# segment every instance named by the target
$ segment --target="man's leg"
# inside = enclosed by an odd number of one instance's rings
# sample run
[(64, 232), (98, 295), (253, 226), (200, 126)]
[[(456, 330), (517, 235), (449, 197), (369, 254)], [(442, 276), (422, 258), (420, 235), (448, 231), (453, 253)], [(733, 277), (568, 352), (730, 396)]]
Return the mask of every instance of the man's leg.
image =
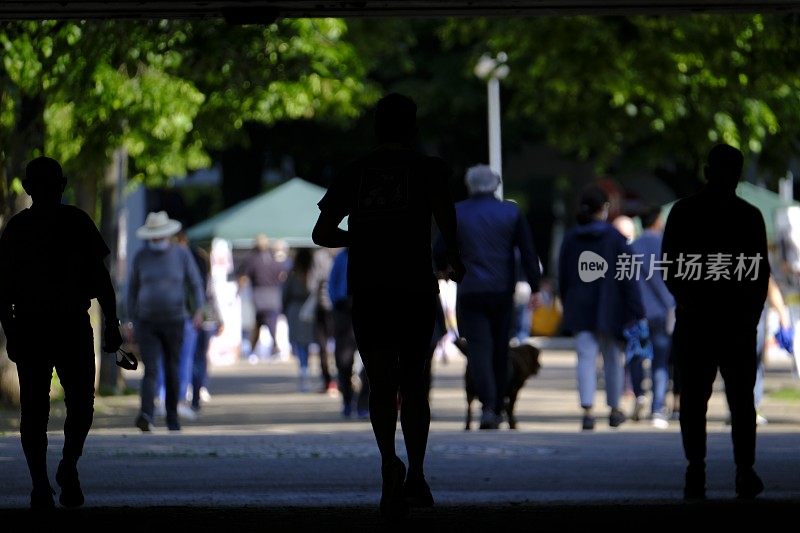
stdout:
[(76, 464), (82, 454), (83, 447), (93, 421), (95, 362), (92, 332), (87, 323), (83, 335), (78, 334), (73, 338), (67, 335), (67, 342), (71, 349), (67, 349), (56, 361), (56, 369), (65, 393), (66, 419), (64, 425), (65, 438), (61, 461), (56, 474), (56, 480), (61, 488), (60, 503), (68, 507), (76, 507), (84, 504), (84, 497), (81, 488)]
[(195, 410), (200, 408), (200, 390), (206, 386), (207, 378), (207, 368), (208, 364), (207, 353), (212, 332), (204, 328), (198, 329), (198, 336), (195, 351), (193, 355), (192, 376), (192, 406)]
[(260, 334), (260, 330), (263, 325), (265, 325), (266, 319), (266, 312), (262, 310), (257, 309), (255, 313), (254, 325), (250, 336), (251, 354), (256, 354), (256, 349)]
[(492, 348), (492, 374), (494, 378), (495, 402), (494, 407), (496, 415), (502, 415), (504, 408), (506, 391), (508, 387), (509, 367), (509, 334), (511, 326), (513, 310), (513, 300), (511, 295), (499, 294), (492, 298), (492, 309), (489, 313), (489, 322), (491, 330)]
[(163, 322), (158, 325), (159, 339), (162, 345), (165, 376), (166, 394), (165, 404), (167, 417), (167, 424), (169, 429), (174, 430), (180, 429), (177, 407), (179, 391), (179, 365), (180, 353), (183, 341), (184, 327), (184, 321)]
[(467, 341), (468, 351), (469, 371), (475, 386), (478, 397), (482, 404), (483, 413), (480, 427), (487, 428), (496, 426), (497, 391), (494, 369), (494, 342), (490, 320), (483, 308), (483, 297), (466, 294), (457, 296), (457, 314), (460, 333)]
[(274, 309), (265, 311), (265, 323), (272, 339), (271, 354), (274, 355), (279, 353), (277, 337), (277, 325), (280, 312)]
[(755, 349), (741, 349), (741, 345), (731, 347), (725, 358), (721, 358), (720, 368), (725, 384), (725, 391), (731, 415), (732, 436), (735, 462), (738, 469), (748, 469), (754, 466), (755, 460), (756, 430), (756, 415), (753, 392), (756, 379), (757, 367)]
[(663, 321), (651, 323), (651, 335), (653, 346), (653, 358), (651, 366), (652, 386), (652, 414), (659, 413), (664, 414), (665, 401), (669, 382), (669, 354), (671, 343), (671, 337), (666, 333)]
[(576, 375), (580, 402), (581, 407), (585, 410), (590, 410), (593, 406), (597, 384), (596, 369), (596, 362), (599, 351), (599, 346), (594, 334), (588, 331), (582, 331), (575, 334), (575, 344), (577, 355)]
[(685, 456), (688, 462), (685, 478), (684, 497), (690, 499), (705, 498), (706, 421), (707, 405), (712, 393), (712, 389), (717, 370), (716, 352), (719, 348), (706, 343), (707, 331), (688, 327), (678, 320), (673, 337), (672, 356), (677, 370), (681, 376), (681, 398), (680, 421), (681, 433)]
[(31, 353), (17, 363), (17, 371), (19, 375), (21, 416), (20, 425), (21, 443), (30, 473), (34, 492), (49, 496), (52, 503), (51, 490), (47, 472), (46, 457), (48, 441), (47, 436), (47, 426), (49, 418), (50, 399), (49, 395), (52, 376), (52, 363), (47, 358), (39, 359), (35, 358), (40, 354)]
[(624, 381), (624, 354), (620, 343), (610, 336), (603, 335), (598, 337), (601, 353), (602, 351), (604, 366), (604, 375), (606, 392), (607, 404), (611, 409), (618, 409)]
[[(140, 392), (141, 400), (141, 414), (146, 422), (152, 424), (154, 417), (154, 402), (156, 391), (157, 376), (160, 368), (163, 368), (163, 347), (156, 333), (155, 325), (149, 322), (138, 322), (136, 326), (135, 334), (140, 349), (142, 361), (144, 365), (144, 374), (142, 380)], [(144, 428), (144, 423), (140, 427)]]
[(194, 363), (194, 355), (197, 347), (198, 337), (198, 329), (194, 327), (191, 319), (187, 319), (184, 323), (183, 336), (183, 341), (179, 353), (179, 375), (178, 402), (185, 402), (188, 390), (192, 377), (192, 371)]

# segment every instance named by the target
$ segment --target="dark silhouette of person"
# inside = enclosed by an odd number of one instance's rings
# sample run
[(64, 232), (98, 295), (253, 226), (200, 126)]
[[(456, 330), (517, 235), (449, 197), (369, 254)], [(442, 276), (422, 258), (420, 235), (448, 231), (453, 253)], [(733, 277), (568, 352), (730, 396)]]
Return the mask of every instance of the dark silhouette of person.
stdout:
[[(406, 514), (408, 506), (430, 506), (434, 503), (423, 469), (430, 422), (425, 369), (428, 359), (438, 295), (438, 285), (433, 269), (431, 242), (431, 220), (433, 216), (445, 240), (450, 277), (460, 282), (464, 273), (457, 246), (455, 209), (448, 188), (448, 168), (442, 159), (423, 155), (413, 148), (416, 132), (416, 104), (406, 96), (390, 93), (378, 102), (375, 115), (375, 130), (380, 145), (349, 165), (333, 181), (319, 205), (321, 212), (312, 234), (314, 242), (324, 247), (349, 247), (348, 291), (351, 295), (354, 332), (371, 387), (369, 402), (371, 423), (381, 453), (383, 486), (380, 508), (386, 518), (399, 518)], [(408, 456), (408, 471), (394, 451), (399, 392), (400, 419)], [(340, 222), (349, 215), (348, 230), (339, 229)]]
[(731, 413), (733, 446), (736, 469), (736, 493), (741, 498), (753, 498), (765, 488), (755, 471), (756, 419), (753, 392), (757, 369), (756, 348), (756, 329), (766, 298), (770, 270), (767, 258), (767, 242), (764, 220), (758, 209), (734, 193), (744, 165), (742, 153), (736, 148), (720, 144), (711, 149), (705, 169), (707, 184), (700, 192), (678, 201), (671, 210), (663, 236), (662, 251), (668, 260), (666, 282), (676, 301), (676, 317), (672, 353), (681, 376), (680, 427), (688, 466), (685, 475), (684, 497), (688, 499), (705, 498), (706, 410), (718, 368), (721, 372)]
[(54, 506), (53, 491), (48, 478), (46, 460), (51, 378), (54, 367), (64, 390), (66, 409), (63, 453), (55, 478), (61, 489), (59, 502), (66, 507), (80, 506), (85, 502), (76, 467), (93, 420), (95, 365), (94, 343), (88, 312), (91, 298), (98, 298), (105, 319), (104, 351), (117, 352), (122, 343), (117, 316), (115, 292), (104, 262), (109, 250), (90, 217), (78, 208), (60, 203), (66, 180), (59, 162), (47, 157), (38, 157), (27, 164), (23, 188), (33, 199), (33, 204), (10, 219), (0, 239), (0, 319), (6, 335), (8, 356), (17, 364), (20, 386), (21, 420), (20, 424), (21, 442), (32, 479), (31, 508), (50, 508)]

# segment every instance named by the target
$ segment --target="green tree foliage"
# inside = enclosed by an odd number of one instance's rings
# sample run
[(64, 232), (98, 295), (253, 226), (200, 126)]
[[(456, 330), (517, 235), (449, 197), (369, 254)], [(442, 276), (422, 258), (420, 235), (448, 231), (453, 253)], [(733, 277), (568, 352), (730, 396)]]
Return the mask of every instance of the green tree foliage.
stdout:
[[(268, 123), (299, 118), (344, 121), (357, 116), (363, 106), (376, 98), (363, 79), (363, 68), (351, 45), (344, 40), (346, 25), (337, 19), (283, 21), (267, 26), (230, 26), (221, 21), (151, 21), (19, 22), (0, 25), (0, 46), (3, 54), (0, 72), (0, 140), (3, 146), (13, 146), (26, 98), (39, 102), (44, 126), (42, 146), (25, 145), (23, 160), (42, 150), (60, 160), (73, 180), (87, 180), (95, 190), (115, 150), (123, 147), (130, 156), (131, 178), (153, 184), (163, 183), (166, 179), (209, 164), (208, 151), (233, 143), (247, 121)], [(0, 153), (0, 165), (6, 166), (9, 150)], [(19, 177), (20, 165), (15, 165), (9, 178)]]
[(462, 20), (450, 21), (442, 30), (443, 39), (453, 45), (473, 45), (476, 55), (486, 51), (507, 51), (512, 72), (503, 84), (510, 90), (504, 118), (526, 123), (530, 135), (544, 135), (550, 144), (563, 152), (596, 162), (599, 171), (665, 166), (682, 167), (696, 178), (710, 143), (723, 141), (741, 148), (749, 159), (757, 159), (766, 177), (784, 174), (789, 158), (800, 149), (797, 141), (800, 127), (800, 29), (795, 16), (773, 15), (697, 15), (677, 17), (643, 16), (620, 18), (576, 17), (554, 18)]

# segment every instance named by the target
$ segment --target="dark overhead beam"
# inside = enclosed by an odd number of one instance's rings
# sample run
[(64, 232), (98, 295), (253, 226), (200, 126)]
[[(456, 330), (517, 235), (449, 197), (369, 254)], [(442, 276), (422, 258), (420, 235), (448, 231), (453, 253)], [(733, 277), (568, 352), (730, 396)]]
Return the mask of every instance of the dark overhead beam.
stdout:
[(701, 12), (724, 13), (749, 12), (800, 12), (800, 0), (524, 0), (268, 0), (207, 0), (74, 0), (53, 1), (49, 0), (0, 0), (0, 20), (57, 18), (62, 19), (155, 18), (223, 18), (235, 23), (267, 23), (280, 17), (432, 17), (455, 16), (518, 16), (590, 14), (594, 15), (625, 14), (681, 14)]

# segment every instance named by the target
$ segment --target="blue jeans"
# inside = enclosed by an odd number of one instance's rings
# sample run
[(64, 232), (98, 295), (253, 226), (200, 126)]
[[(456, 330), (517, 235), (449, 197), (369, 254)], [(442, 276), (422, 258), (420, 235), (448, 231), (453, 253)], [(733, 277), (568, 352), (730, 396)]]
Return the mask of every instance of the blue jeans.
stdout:
[(309, 361), (309, 344), (292, 343), (292, 351), (298, 358), (301, 370), (308, 369)]
[[(653, 358), (651, 362), (652, 391), (653, 395), (652, 402), (652, 413), (658, 412), (664, 408), (669, 379), (669, 356), (671, 348), (671, 337), (666, 331), (666, 324), (664, 319), (654, 319), (649, 321), (650, 336), (653, 346)], [(642, 358), (634, 358), (630, 361), (629, 366), (634, 394), (638, 397), (643, 396), (645, 392), (642, 385), (645, 375)]]
[(601, 351), (604, 361), (604, 371), (607, 405), (612, 408), (618, 408), (624, 380), (624, 354), (621, 343), (609, 335), (588, 331), (582, 331), (575, 334), (576, 349), (578, 358), (577, 367), (577, 380), (581, 407), (588, 408), (593, 406), (595, 392), (597, 387), (596, 358)]
[[(183, 401), (186, 397), (188, 387), (192, 380), (193, 368), (196, 348), (198, 340), (198, 331), (194, 326), (191, 320), (187, 319), (184, 323), (183, 332), (183, 341), (180, 351), (178, 361), (178, 401)], [(158, 385), (159, 396), (162, 400), (165, 398), (164, 375), (163, 366), (159, 364), (157, 381)]]

